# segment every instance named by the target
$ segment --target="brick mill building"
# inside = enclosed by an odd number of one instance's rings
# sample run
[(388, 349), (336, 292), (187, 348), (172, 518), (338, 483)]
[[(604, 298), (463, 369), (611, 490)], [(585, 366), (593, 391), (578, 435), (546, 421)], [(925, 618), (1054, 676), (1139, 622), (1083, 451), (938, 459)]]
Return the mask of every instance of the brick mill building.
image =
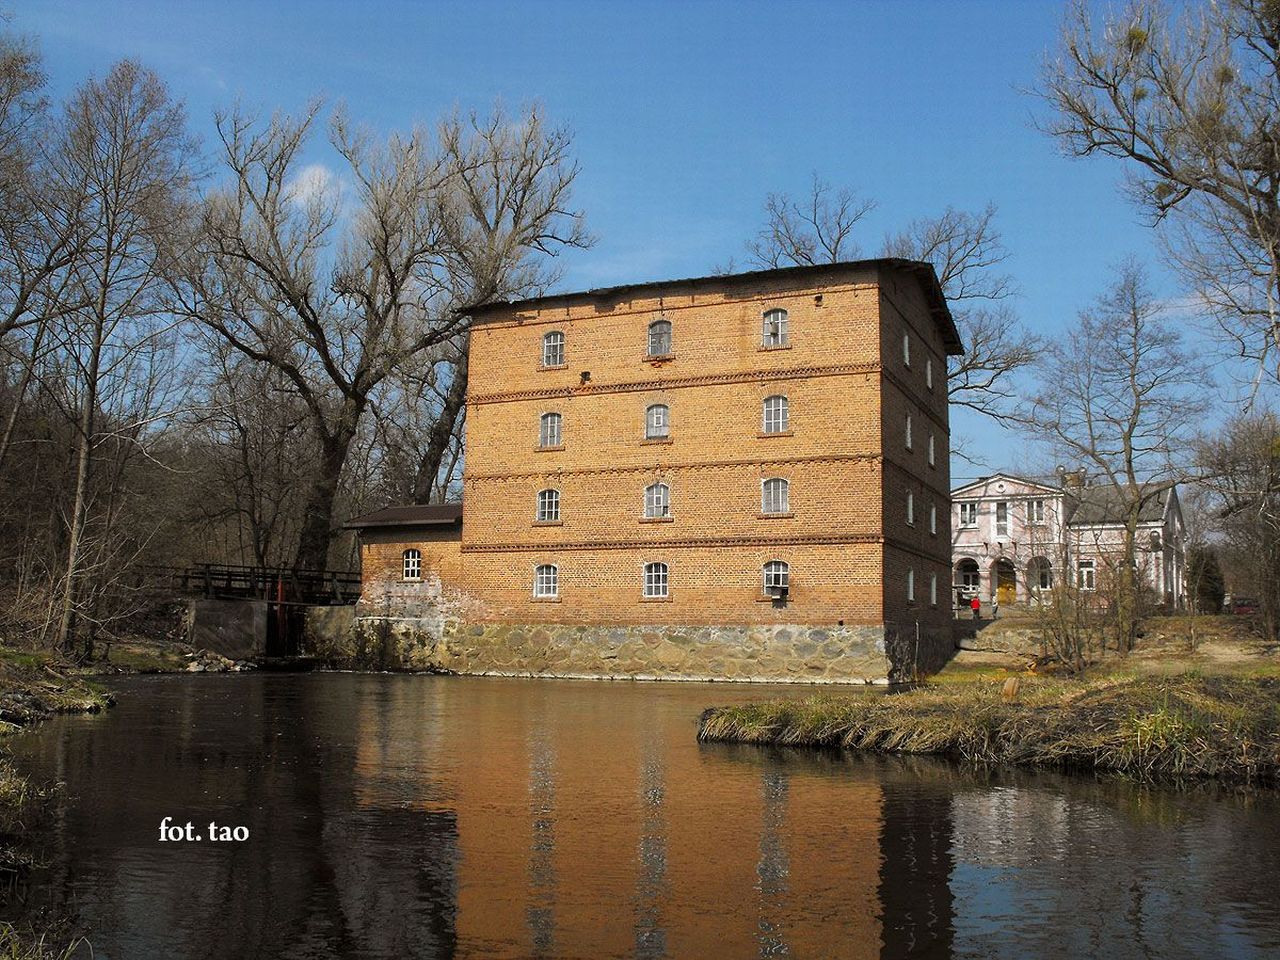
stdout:
[(947, 358), (962, 347), (932, 267), (917, 261), (883, 259), (623, 286), (484, 306), (473, 311), (462, 505), (392, 507), (351, 522), (361, 533), (364, 588), (356, 616), (361, 642), (393, 649), (404, 663), (478, 673), (787, 680), (879, 680), (937, 667), (952, 650)]

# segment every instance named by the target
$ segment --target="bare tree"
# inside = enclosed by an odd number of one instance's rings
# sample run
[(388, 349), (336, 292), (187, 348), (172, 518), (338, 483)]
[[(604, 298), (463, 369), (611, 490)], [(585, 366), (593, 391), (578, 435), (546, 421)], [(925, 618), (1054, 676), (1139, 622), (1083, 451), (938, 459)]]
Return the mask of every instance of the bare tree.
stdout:
[(1040, 362), (1039, 387), (1028, 396), (1019, 417), (1057, 453), (1097, 475), (1114, 494), (1117, 515), (1109, 520), (1122, 526), (1122, 539), (1107, 587), (1112, 599), (1118, 646), (1127, 653), (1136, 638), (1142, 603), (1136, 539), (1143, 508), (1188, 476), (1190, 445), (1207, 375), (1201, 366), (1182, 346), (1180, 335), (1149, 290), (1143, 270), (1135, 261), (1127, 261), (1118, 268), (1115, 282), (1063, 337), (1049, 345)]
[[(104, 79), (87, 81), (70, 100), (52, 159), (53, 175), (62, 193), (81, 196), (84, 234), (80, 253), (69, 266), (72, 303), (61, 328), (59, 352), (70, 422), (75, 424), (74, 492), (69, 510), (63, 595), (57, 635), (60, 647), (70, 651), (76, 634), (76, 618), (85, 608), (80, 596), (97, 447), (108, 437), (136, 444), (163, 405), (158, 396), (168, 385), (159, 366), (173, 351), (160, 297), (171, 237), (182, 235), (188, 193), (191, 187), (194, 144), (186, 132), (184, 114), (156, 75), (129, 60), (114, 66)], [(103, 411), (110, 390), (126, 414), (104, 422)]]
[[(1005, 301), (1016, 292), (1011, 278), (1001, 271), (1008, 254), (994, 222), (996, 210), (991, 205), (976, 213), (947, 208), (940, 216), (912, 221), (902, 230), (885, 238), (880, 255), (933, 263), (967, 352), (950, 363), (948, 385), (950, 402), (999, 419), (1007, 415), (1014, 396), (1013, 376), (1033, 364), (1041, 342), (1023, 328)], [(770, 194), (766, 202), (764, 226), (747, 245), (749, 261), (759, 267), (805, 266), (854, 259), (860, 255), (854, 238), (855, 228), (877, 206), (874, 201), (864, 200), (848, 189), (835, 190), (815, 174), (808, 195), (799, 201), (782, 194)], [(732, 272), (732, 263), (716, 271)]]
[(1235, 353), (1255, 364), (1254, 390), (1264, 377), (1280, 381), (1280, 318), (1276, 304), (1280, 274), (1280, 87), (1280, 19), (1272, 0), (1225, 0), (1187, 5), (1179, 10), (1157, 0), (1137, 0), (1097, 24), (1086, 0), (1076, 0), (1066, 17), (1060, 49), (1043, 67), (1041, 93), (1057, 114), (1046, 126), (1069, 154), (1109, 156), (1123, 161), (1131, 195), (1163, 230), (1173, 261), (1217, 318)]
[(336, 185), (301, 167), (300, 155), (320, 110), (318, 103), (299, 119), (276, 116), (264, 126), (239, 110), (218, 115), (217, 125), (231, 182), (208, 197), (198, 252), (177, 292), (180, 309), (208, 326), (249, 359), (278, 369), (306, 407), (320, 453), (309, 483), (296, 565), (325, 567), (334, 530), (334, 507), (344, 469), (374, 391), (395, 372), (420, 361), (428, 351), (465, 333), (468, 306), (537, 284), (548, 275), (538, 255), (585, 242), (581, 216), (567, 206), (576, 168), (568, 157), (569, 134), (547, 128), (536, 110), (513, 122), (498, 110), (491, 117), (447, 118), (432, 135), (423, 127), (379, 142), (338, 113), (330, 119), (330, 142), (343, 158), (351, 196), (342, 198)]

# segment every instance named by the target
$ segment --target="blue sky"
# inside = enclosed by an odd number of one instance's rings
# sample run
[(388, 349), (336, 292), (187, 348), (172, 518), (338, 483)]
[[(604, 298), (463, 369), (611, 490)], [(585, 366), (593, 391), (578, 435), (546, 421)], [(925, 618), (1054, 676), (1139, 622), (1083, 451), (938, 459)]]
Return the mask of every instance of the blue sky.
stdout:
[[(163, 76), (188, 108), (193, 128), (209, 141), (213, 109), (237, 99), (269, 109), (297, 110), (316, 94), (346, 102), (353, 116), (385, 130), (431, 120), (450, 110), (542, 102), (552, 120), (573, 128), (581, 172), (575, 194), (598, 244), (565, 256), (564, 290), (701, 274), (737, 255), (758, 224), (768, 191), (803, 192), (813, 171), (880, 201), (862, 237), (863, 252), (874, 255), (887, 231), (951, 205), (974, 210), (994, 201), (1011, 256), (1008, 265), (1021, 290), (1016, 306), (1027, 325), (1048, 337), (1065, 328), (1108, 282), (1110, 265), (1130, 253), (1151, 264), (1157, 293), (1174, 299), (1180, 292), (1158, 264), (1154, 235), (1120, 193), (1120, 167), (1110, 160), (1071, 161), (1032, 122), (1045, 108), (1029, 91), (1059, 29), (1063, 6), (1045, 1), (817, 3), (472, 2), (468, 3), (326, 2), (0, 2), (14, 15), (10, 27), (40, 40), (55, 96), (122, 57), (136, 56)], [(956, 431), (970, 435), (991, 468), (1022, 468), (1036, 456), (1017, 433), (957, 416)], [(957, 462), (955, 479), (985, 471)]]

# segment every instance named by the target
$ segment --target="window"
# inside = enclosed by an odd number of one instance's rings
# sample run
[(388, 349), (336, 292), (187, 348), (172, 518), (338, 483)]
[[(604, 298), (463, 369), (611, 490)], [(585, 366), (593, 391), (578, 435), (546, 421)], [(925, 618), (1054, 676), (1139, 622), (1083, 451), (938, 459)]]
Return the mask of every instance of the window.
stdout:
[(784, 514), (789, 513), (789, 484), (786, 479), (778, 478), (771, 478), (763, 481), (762, 488), (762, 514)]
[(971, 596), (979, 591), (981, 578), (981, 574), (976, 561), (966, 558), (960, 562), (959, 567), (962, 588), (964, 593)]
[(649, 518), (660, 518), (670, 516), (670, 488), (666, 483), (657, 482), (645, 487), (645, 510), (644, 517)]
[(1096, 585), (1095, 570), (1095, 561), (1091, 560), (1080, 560), (1077, 565), (1078, 585), (1079, 589), (1087, 591), (1091, 591), (1095, 589)]
[(931, 535), (937, 535), (937, 507), (936, 503), (930, 503), (930, 517), (929, 526)]
[(1028, 523), (1036, 524), (1044, 522), (1045, 516), (1045, 500), (1033, 500), (1027, 502), (1027, 517)]
[(977, 522), (978, 502), (962, 502), (959, 504), (960, 514), (960, 523), (961, 527), (977, 527)]
[(913, 526), (915, 522), (914, 511), (914, 493), (908, 490), (906, 501), (906, 523)]
[(644, 591), (643, 596), (647, 598), (664, 598), (669, 596), (668, 567), (664, 562), (647, 563), (644, 568)]
[(911, 414), (908, 413), (905, 418), (904, 444), (907, 450), (913, 449), (913, 440), (912, 419)]
[(560, 495), (557, 489), (546, 489), (539, 492), (538, 498), (537, 521), (542, 522), (554, 522), (560, 520)]
[(926, 389), (933, 390), (932, 358), (926, 358), (925, 373)]
[(1009, 513), (1009, 503), (1002, 501), (995, 504), (995, 537), (1008, 537), (1009, 533), (1009, 525), (1008, 521)]
[(543, 335), (543, 348), (542, 363), (544, 367), (560, 366), (565, 364), (565, 336), (563, 332), (555, 331)]
[(765, 595), (774, 596), (779, 596), (789, 591), (789, 564), (783, 561), (773, 560), (765, 564), (763, 568), (763, 587)]
[(549, 412), (542, 415), (540, 419), (540, 430), (539, 445), (543, 448), (556, 447), (561, 445), (562, 439), (562, 418), (559, 413)]
[(648, 330), (648, 355), (653, 357), (670, 355), (672, 351), (672, 324), (665, 320), (658, 320), (650, 324)]
[(910, 602), (914, 602), (916, 598), (915, 591), (915, 580), (913, 568), (908, 568), (906, 580), (906, 599)]
[(402, 557), (402, 561), (403, 579), (408, 581), (421, 579), (421, 552), (416, 549), (408, 549), (403, 552)]
[(937, 606), (937, 573), (931, 573), (930, 578), (930, 605)]
[(558, 596), (558, 568), (554, 565), (547, 564), (537, 566), (535, 570), (534, 591), (534, 596), (540, 598), (553, 598)]
[(931, 432), (928, 439), (928, 445), (927, 449), (928, 463), (931, 467), (936, 465), (935, 446), (935, 435)]
[(763, 405), (763, 432), (769, 434), (786, 432), (789, 428), (789, 403), (787, 397), (776, 394), (765, 399)]
[(911, 365), (910, 334), (904, 331), (902, 341), (903, 362), (908, 368)]
[(780, 347), (788, 345), (788, 312), (783, 309), (770, 309), (763, 314), (762, 345), (766, 347)]
[(664, 439), (669, 437), (669, 409), (667, 405), (661, 404), (655, 404), (648, 407), (646, 411), (646, 418), (645, 435), (646, 439)]
[(1032, 562), (1030, 582), (1038, 589), (1043, 590), (1052, 589), (1053, 583), (1052, 567), (1047, 559), (1041, 558)]

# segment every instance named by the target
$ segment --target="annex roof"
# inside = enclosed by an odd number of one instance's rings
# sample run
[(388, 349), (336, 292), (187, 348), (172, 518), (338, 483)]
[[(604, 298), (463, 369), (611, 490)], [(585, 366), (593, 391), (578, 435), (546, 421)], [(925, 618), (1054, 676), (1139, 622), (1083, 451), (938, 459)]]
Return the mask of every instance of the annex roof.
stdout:
[(351, 519), (344, 524), (344, 529), (462, 525), (462, 505), (455, 503), (449, 504), (418, 504), (391, 506)]
[(475, 320), (499, 310), (543, 308), (595, 300), (604, 300), (679, 287), (715, 288), (741, 281), (755, 281), (787, 277), (818, 277), (860, 268), (871, 268), (900, 271), (912, 275), (921, 283), (933, 318), (940, 328), (948, 354), (957, 356), (965, 351), (933, 266), (927, 262), (896, 258), (876, 258), (814, 265), (776, 268), (732, 274), (725, 274), (620, 285), (511, 301), (495, 301), (471, 307), (466, 311)]

